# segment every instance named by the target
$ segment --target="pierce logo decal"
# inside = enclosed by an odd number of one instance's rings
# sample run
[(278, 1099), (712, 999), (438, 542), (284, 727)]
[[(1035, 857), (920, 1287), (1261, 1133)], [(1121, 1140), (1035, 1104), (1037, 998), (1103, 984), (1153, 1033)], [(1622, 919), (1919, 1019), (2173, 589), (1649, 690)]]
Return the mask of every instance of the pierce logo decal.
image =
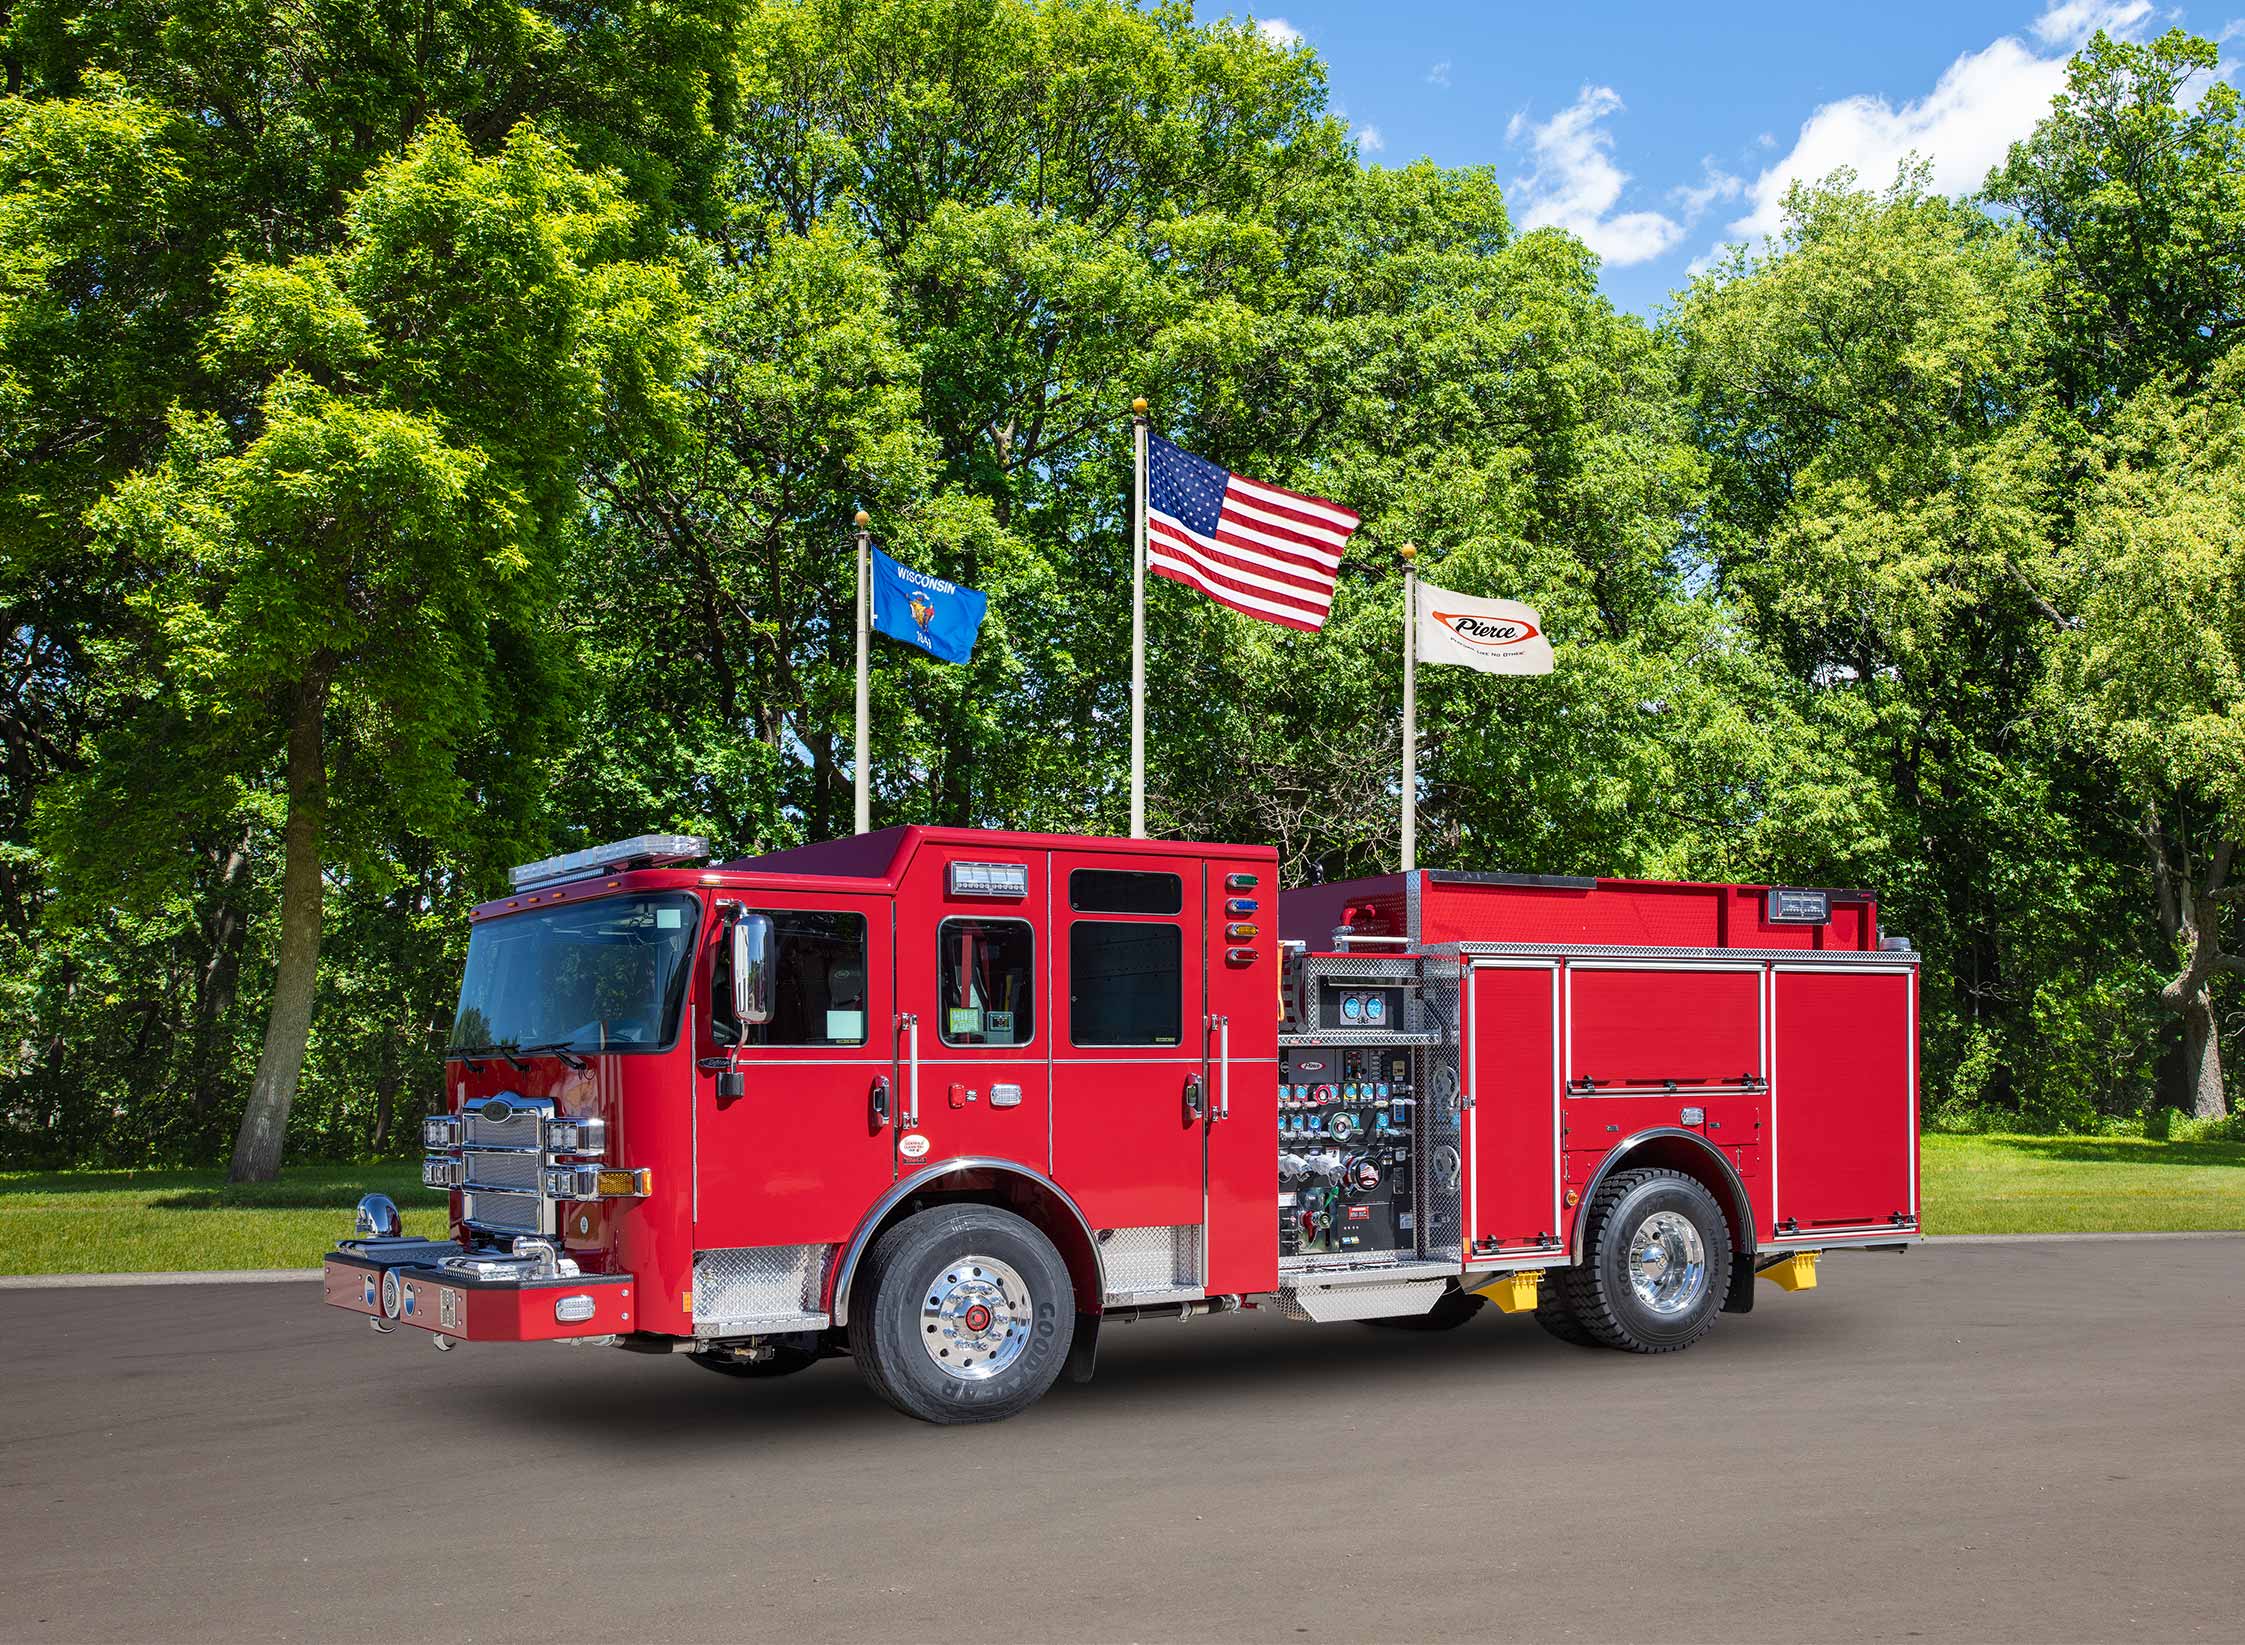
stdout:
[(1464, 614), (1448, 614), (1437, 611), (1432, 614), (1435, 621), (1447, 628), (1462, 643), (1476, 650), (1492, 651), (1518, 645), (1542, 636), (1536, 625), (1525, 620), (1496, 619)]

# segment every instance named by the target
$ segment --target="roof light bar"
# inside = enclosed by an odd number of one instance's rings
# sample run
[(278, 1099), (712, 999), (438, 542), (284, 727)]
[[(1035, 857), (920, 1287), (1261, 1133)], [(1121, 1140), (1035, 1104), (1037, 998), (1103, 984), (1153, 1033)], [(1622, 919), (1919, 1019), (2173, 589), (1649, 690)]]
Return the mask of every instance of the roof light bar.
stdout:
[(702, 836), (671, 834), (646, 834), (517, 866), (510, 870), (510, 881), (515, 891), (599, 873), (635, 867), (662, 867), (685, 861), (697, 861), (709, 857), (708, 841)]

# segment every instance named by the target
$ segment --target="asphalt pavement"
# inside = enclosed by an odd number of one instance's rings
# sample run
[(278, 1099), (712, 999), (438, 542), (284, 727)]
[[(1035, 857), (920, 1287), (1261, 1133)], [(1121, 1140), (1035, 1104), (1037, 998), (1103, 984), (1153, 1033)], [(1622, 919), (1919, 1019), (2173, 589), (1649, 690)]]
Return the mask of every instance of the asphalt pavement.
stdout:
[(0, 1291), (0, 1637), (9, 1640), (1223, 1640), (2235, 1640), (2245, 1622), (2245, 1239), (1983, 1245), (1830, 1256), (1817, 1292), (1762, 1297), (1687, 1354), (1644, 1359), (1567, 1347), (1494, 1312), (1438, 1337), (1249, 1316), (1111, 1329), (1090, 1386), (1064, 1386), (1014, 1422), (946, 1431), (908, 1421), (875, 1402), (843, 1360), (774, 1383), (742, 1384), (673, 1359), (547, 1346), (434, 1351), (420, 1332), (379, 1338), (298, 1283)]

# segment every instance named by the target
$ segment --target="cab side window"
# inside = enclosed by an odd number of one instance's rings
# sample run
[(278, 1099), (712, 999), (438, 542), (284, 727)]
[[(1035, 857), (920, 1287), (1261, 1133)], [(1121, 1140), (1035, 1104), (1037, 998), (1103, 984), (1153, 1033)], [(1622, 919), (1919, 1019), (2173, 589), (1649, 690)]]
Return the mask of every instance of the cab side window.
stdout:
[(946, 1046), (1025, 1046), (1035, 1037), (1034, 936), (1031, 925), (1017, 919), (948, 918), (939, 925), (939, 1033)]
[(1179, 926), (1135, 921), (1080, 920), (1070, 927), (1070, 1037), (1076, 1046), (1175, 1046), (1182, 1042), (1183, 990), (1182, 932)]
[(720, 941), (713, 971), (712, 1033), (720, 1044), (763, 1046), (858, 1046), (867, 1042), (867, 919), (861, 914), (808, 910), (757, 910), (767, 914), (773, 925), (773, 1013), (769, 1023), (742, 1026), (733, 1014), (729, 941)]

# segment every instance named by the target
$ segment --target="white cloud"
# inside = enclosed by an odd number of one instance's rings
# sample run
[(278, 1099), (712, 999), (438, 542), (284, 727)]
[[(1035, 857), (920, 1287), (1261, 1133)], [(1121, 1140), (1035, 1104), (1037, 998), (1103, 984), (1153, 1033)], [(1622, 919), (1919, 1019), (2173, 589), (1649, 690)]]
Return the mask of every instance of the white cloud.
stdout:
[(1451, 84), (1451, 61), (1446, 59), (1432, 65), (1426, 75), (1427, 82), (1436, 86), (1447, 89)]
[(1680, 185), (1670, 191), (1670, 198), (1682, 207), (1688, 220), (1695, 220), (1713, 204), (1738, 198), (1744, 193), (1746, 186), (1743, 179), (1719, 168), (1711, 155), (1702, 158), (1702, 181), (1696, 185)]
[(2063, 85), (2067, 57), (2098, 28), (2119, 36), (2137, 29), (2153, 12), (2148, 0), (2052, 0), (2030, 29), (2046, 49), (2039, 51), (2016, 36), (2003, 35), (1981, 50), (1958, 56), (1926, 96), (1897, 106), (1880, 95), (1860, 94), (1821, 105), (1804, 122), (1790, 150), (1760, 173), (1744, 192), (1751, 206), (1727, 228), (1733, 239), (1752, 239), (1774, 233), (1781, 224), (1783, 195), (1794, 182), (1814, 182), (1845, 166), (1867, 187), (1882, 187), (1893, 179), (1899, 164), (1913, 153), (1930, 164), (1934, 189), (1949, 194), (1977, 189), (2013, 143), (2027, 136)]
[(1355, 134), (1355, 140), (1362, 150), (1375, 153), (1383, 151), (1385, 147), (1384, 135), (1377, 126), (1368, 125), (1358, 128)]
[(1528, 147), (1533, 169), (1513, 184), (1513, 196), (1523, 229), (1556, 226), (1575, 234), (1606, 262), (1621, 266), (1647, 261), (1671, 249), (1685, 233), (1685, 223), (1654, 211), (1616, 212), (1630, 176), (1613, 164), (1611, 136), (1599, 123), (1623, 109), (1621, 97), (1609, 86), (1585, 86), (1573, 104), (1542, 123), (1530, 123), (1525, 113), (1515, 114), (1507, 125), (1507, 141)]
[(1302, 32), (1283, 17), (1272, 17), (1259, 20), (1255, 23), (1256, 32), (1270, 45), (1280, 50), (1289, 50), (1302, 43)]
[(2046, 45), (2070, 49), (2086, 41), (2099, 27), (2116, 36), (2137, 27), (2153, 9), (2147, 0), (2124, 0), (2116, 5), (2109, 0), (2051, 0), (2043, 14), (2031, 25), (2033, 34)]

